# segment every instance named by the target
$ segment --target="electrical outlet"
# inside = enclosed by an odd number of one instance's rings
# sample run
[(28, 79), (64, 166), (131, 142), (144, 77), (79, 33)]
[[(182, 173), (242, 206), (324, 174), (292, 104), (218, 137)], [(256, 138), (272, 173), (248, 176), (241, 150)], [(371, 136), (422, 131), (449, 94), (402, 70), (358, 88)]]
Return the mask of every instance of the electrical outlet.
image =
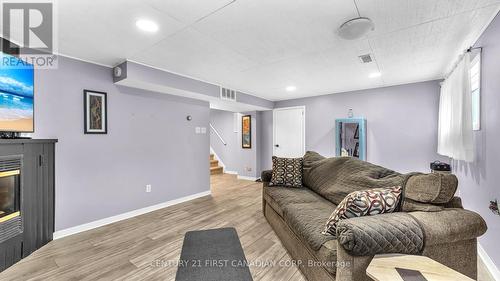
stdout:
[(151, 192), (152, 187), (149, 183), (147, 186), (146, 184), (146, 191), (147, 193)]
[(247, 172), (251, 172), (252, 170), (252, 168), (247, 166), (246, 169)]

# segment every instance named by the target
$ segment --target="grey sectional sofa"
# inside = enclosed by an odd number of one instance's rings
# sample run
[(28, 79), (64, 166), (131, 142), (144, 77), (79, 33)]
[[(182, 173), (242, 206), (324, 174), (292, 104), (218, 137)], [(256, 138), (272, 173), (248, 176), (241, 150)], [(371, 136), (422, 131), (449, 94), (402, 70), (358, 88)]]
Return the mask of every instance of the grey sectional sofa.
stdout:
[[(366, 274), (366, 269), (375, 254), (394, 253), (425, 255), (476, 280), (477, 270), (477, 237), (485, 233), (487, 228), (483, 219), (476, 213), (463, 209), (459, 198), (455, 197), (444, 204), (421, 203), (405, 198), (410, 204), (409, 210), (423, 209), (427, 211), (405, 211), (402, 204), (399, 212), (387, 214), (343, 220), (338, 224), (336, 236), (320, 234), (327, 220), (341, 198), (356, 189), (360, 190), (396, 184), (404, 185), (413, 174), (405, 175), (352, 158), (338, 158), (331, 160), (309, 151), (304, 158), (303, 188), (296, 188), (269, 186), (271, 171), (262, 172), (263, 188), (263, 213), (293, 259), (297, 261), (300, 269), (309, 281), (335, 280), (340, 281), (366, 281), (371, 280)], [(434, 189), (434, 185), (445, 185), (445, 181), (439, 177), (435, 177), (438, 182), (420, 181), (425, 186), (432, 186), (431, 193)], [(426, 194), (418, 195), (410, 198), (426, 198)], [(430, 198), (434, 200), (438, 197), (431, 194)]]

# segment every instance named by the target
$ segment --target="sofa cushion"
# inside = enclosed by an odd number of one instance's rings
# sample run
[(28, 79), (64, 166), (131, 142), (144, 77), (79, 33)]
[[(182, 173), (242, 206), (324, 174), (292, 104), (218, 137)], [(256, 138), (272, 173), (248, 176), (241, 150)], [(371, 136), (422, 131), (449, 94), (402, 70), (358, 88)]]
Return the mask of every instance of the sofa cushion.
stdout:
[[(314, 280), (335, 280), (335, 276), (337, 269), (336, 265), (337, 257), (337, 240), (329, 240), (322, 245), (319, 250), (315, 251), (306, 243), (301, 240), (279, 214), (275, 212), (274, 208), (270, 208), (268, 203), (266, 200), (267, 207), (263, 209), (265, 215), (270, 224), (293, 259), (298, 261), (300, 260), (305, 267), (300, 268), (313, 275), (308, 277), (310, 277)], [(333, 276), (332, 278), (325, 278), (324, 274), (321, 273), (320, 267), (323, 267), (327, 272)], [(315, 264), (310, 266), (307, 263), (314, 260)]]
[(272, 186), (302, 187), (302, 182), (303, 158), (281, 158), (274, 156), (272, 158), (272, 176), (269, 185)]
[(322, 196), (337, 205), (350, 193), (356, 191), (377, 188), (396, 186), (401, 186), (404, 178), (400, 173), (354, 158), (348, 157), (340, 157), (326, 158), (315, 152), (307, 152), (304, 157), (303, 181), (304, 185)]
[(435, 173), (427, 174), (413, 173), (406, 176), (408, 177), (404, 186), (404, 199), (401, 205), (401, 210), (406, 212), (417, 211), (442, 211), (448, 203), (453, 200), (458, 184), (458, 180), (456, 176), (452, 174)]
[(372, 189), (350, 193), (337, 207), (326, 222), (325, 228), (322, 234), (336, 236), (336, 224), (342, 219), (347, 219), (357, 217), (374, 215), (394, 212), (398, 206), (401, 195), (401, 186), (396, 187)]
[(264, 193), (265, 199), (274, 210), (281, 216), (283, 216), (283, 207), (291, 204), (298, 203), (313, 203), (319, 200), (325, 200), (323, 198), (309, 189), (304, 187), (298, 188), (288, 188), (272, 186), (264, 187)]
[(295, 203), (283, 206), (283, 217), (285, 221), (294, 232), (300, 240), (307, 244), (312, 249), (316, 251), (327, 241), (336, 239), (334, 236), (321, 234), (325, 222), (336, 207), (337, 206), (324, 199), (323, 199), (310, 203)]
[(428, 174), (417, 174), (413, 175), (407, 180), (405, 190), (405, 197), (421, 203), (426, 203), (441, 204), (448, 203), (453, 197), (457, 189), (458, 184), (458, 180), (456, 176), (452, 174), (434, 173)]
[(334, 274), (336, 273), (337, 265), (337, 245), (338, 245), (336, 240), (329, 240), (324, 243), (317, 251), (313, 250), (313, 254), (316, 258), (323, 266), (329, 273)]

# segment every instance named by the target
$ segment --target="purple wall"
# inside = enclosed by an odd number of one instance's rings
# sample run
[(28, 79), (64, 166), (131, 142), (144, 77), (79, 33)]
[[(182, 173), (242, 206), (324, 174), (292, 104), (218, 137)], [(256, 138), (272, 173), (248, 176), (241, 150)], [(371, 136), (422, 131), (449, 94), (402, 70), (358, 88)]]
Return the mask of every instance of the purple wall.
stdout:
[(271, 110), (269, 111), (263, 111), (259, 112), (258, 118), (260, 119), (259, 125), (259, 129), (260, 137), (259, 135), (260, 143), (260, 147), (258, 155), (258, 177), (260, 177), (260, 173), (264, 170), (268, 170), (272, 169), (271, 157), (273, 153), (273, 111)]
[(488, 208), (490, 200), (500, 199), (500, 175), (499, 170), (500, 148), (499, 144), (500, 136), (500, 69), (499, 65), (500, 59), (500, 16), (497, 16), (475, 45), (483, 48), (482, 54), (481, 93), (481, 130), (475, 133), (476, 161), (470, 164), (464, 163), (454, 163), (454, 169), (460, 180), (460, 191), (465, 207), (480, 213), (487, 222), (489, 230), (480, 240), (480, 244), (498, 267), (500, 263), (500, 247), (497, 240), (500, 235), (500, 217), (492, 213)]
[[(137, 82), (141, 84), (153, 85), (156, 87), (167, 87), (204, 95), (213, 98), (218, 98), (220, 94), (220, 86), (206, 82), (183, 76), (169, 72), (132, 62), (126, 61), (119, 66), (123, 69), (122, 76), (118, 78), (114, 78), (114, 81), (128, 80)], [(262, 98), (240, 92), (236, 92), (236, 102), (268, 108), (273, 108), (274, 104), (273, 102)]]
[[(178, 97), (115, 86), (112, 80), (111, 69), (97, 65), (60, 57), (58, 70), (36, 70), (35, 82), (36, 86), (36, 132), (33, 137), (40, 138), (59, 138), (56, 148), (56, 231), (189, 195), (209, 191), (209, 134), (195, 134), (195, 126), (202, 126), (208, 129), (209, 111), (208, 103)], [(83, 135), (83, 89), (108, 92), (108, 135)], [(152, 184), (152, 193), (145, 193), (145, 184)], [(186, 119), (187, 114), (194, 118), (190, 123)]]
[[(419, 171), (427, 172), (431, 161), (442, 158), (437, 155), (437, 129), (439, 94), (439, 84), (437, 80), (428, 82), (418, 83), (374, 89), (335, 94), (276, 102), (276, 107), (284, 107), (306, 105), (306, 150), (316, 151), (326, 156), (335, 156), (335, 118), (346, 118), (349, 107), (353, 109), (355, 116), (362, 116), (367, 118), (367, 161), (402, 172)], [(271, 154), (262, 156), (262, 168), (270, 167)], [(272, 143), (272, 130), (270, 137)]]
[[(210, 145), (214, 151), (226, 167), (226, 171), (237, 172), (239, 176), (253, 177), (257, 177), (258, 165), (259, 165), (257, 152), (260, 150), (259, 143), (260, 145), (258, 125), (257, 112), (253, 111), (253, 112), (242, 113), (242, 115), (251, 115), (252, 117), (251, 123), (252, 131), (252, 149), (243, 149), (241, 143), (241, 118), (238, 119), (238, 132), (234, 132), (234, 113), (232, 112), (212, 109), (210, 111), (210, 122), (217, 130), (227, 144), (228, 145), (223, 145), (217, 135), (211, 130), (210, 135)], [(250, 172), (247, 168), (251, 168)]]

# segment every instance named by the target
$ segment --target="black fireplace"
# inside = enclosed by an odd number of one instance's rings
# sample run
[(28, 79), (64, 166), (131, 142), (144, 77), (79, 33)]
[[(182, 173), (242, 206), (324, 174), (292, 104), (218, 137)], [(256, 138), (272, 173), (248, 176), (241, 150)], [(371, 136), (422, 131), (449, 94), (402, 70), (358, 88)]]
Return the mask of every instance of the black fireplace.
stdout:
[(56, 140), (26, 139), (0, 139), (0, 272), (37, 250), (53, 239), (54, 225), (54, 202), (55, 194), (54, 183), (55, 175), (54, 171), (55, 147)]
[(0, 222), (4, 222), (13, 218), (20, 216), (20, 169), (15, 169), (17, 170), (3, 171), (0, 172)]
[(23, 233), (21, 197), (21, 192), (22, 156), (1, 156), (0, 159), (0, 246), (6, 241)]

